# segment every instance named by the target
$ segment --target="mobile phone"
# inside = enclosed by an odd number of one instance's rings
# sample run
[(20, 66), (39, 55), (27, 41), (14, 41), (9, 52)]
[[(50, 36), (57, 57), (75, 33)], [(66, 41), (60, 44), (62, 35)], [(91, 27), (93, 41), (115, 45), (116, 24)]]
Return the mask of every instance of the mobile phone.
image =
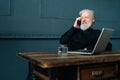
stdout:
[(78, 19), (77, 24), (80, 26), (81, 25), (81, 21), (79, 20)]

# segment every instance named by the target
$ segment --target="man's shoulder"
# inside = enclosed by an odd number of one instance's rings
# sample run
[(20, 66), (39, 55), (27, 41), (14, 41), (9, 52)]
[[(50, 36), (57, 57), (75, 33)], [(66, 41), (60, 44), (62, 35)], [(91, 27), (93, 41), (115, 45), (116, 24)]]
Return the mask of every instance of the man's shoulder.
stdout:
[(97, 29), (93, 29), (94, 32), (101, 32), (101, 30)]
[(99, 36), (101, 32), (101, 30), (97, 29), (93, 29), (92, 32), (92, 34), (97, 35)]
[(96, 29), (90, 28), (89, 31), (100, 33), (102, 31), (100, 29)]

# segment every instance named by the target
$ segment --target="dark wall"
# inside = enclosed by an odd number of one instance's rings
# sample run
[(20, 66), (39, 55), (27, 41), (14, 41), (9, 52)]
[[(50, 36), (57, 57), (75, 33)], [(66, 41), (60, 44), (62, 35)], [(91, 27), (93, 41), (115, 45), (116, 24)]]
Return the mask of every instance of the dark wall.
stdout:
[(111, 41), (113, 45), (113, 50), (117, 50), (120, 49), (120, 22), (119, 17), (120, 19), (120, 8), (119, 10), (120, 4), (120, 0), (94, 0), (90, 1), (86, 0), (0, 0), (0, 51), (1, 55), (0, 62), (1, 63), (0, 70), (0, 76), (1, 80), (25, 80), (27, 73), (28, 70), (27, 61), (22, 58), (18, 57), (17, 54), (19, 52), (47, 52), (57, 52), (57, 48), (59, 45), (59, 39), (62, 33), (63, 33), (72, 26), (75, 19), (78, 15), (79, 11), (85, 8), (93, 9), (95, 12), (96, 19), (96, 23), (94, 24), (94, 28), (101, 29), (102, 27), (106, 27), (115, 29), (115, 30), (112, 37), (111, 36)]

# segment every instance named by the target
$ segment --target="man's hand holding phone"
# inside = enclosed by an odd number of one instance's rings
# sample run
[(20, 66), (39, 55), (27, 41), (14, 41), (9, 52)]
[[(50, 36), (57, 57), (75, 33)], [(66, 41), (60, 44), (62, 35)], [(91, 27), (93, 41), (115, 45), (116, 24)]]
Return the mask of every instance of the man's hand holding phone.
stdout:
[(75, 21), (73, 26), (76, 28), (80, 28), (81, 22), (81, 17), (77, 17)]

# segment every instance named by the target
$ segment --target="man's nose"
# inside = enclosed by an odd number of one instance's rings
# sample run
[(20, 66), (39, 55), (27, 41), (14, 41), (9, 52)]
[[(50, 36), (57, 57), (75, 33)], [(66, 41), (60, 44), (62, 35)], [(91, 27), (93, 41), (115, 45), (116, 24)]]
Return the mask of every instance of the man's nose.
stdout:
[(84, 19), (82, 19), (83, 24), (86, 20)]

